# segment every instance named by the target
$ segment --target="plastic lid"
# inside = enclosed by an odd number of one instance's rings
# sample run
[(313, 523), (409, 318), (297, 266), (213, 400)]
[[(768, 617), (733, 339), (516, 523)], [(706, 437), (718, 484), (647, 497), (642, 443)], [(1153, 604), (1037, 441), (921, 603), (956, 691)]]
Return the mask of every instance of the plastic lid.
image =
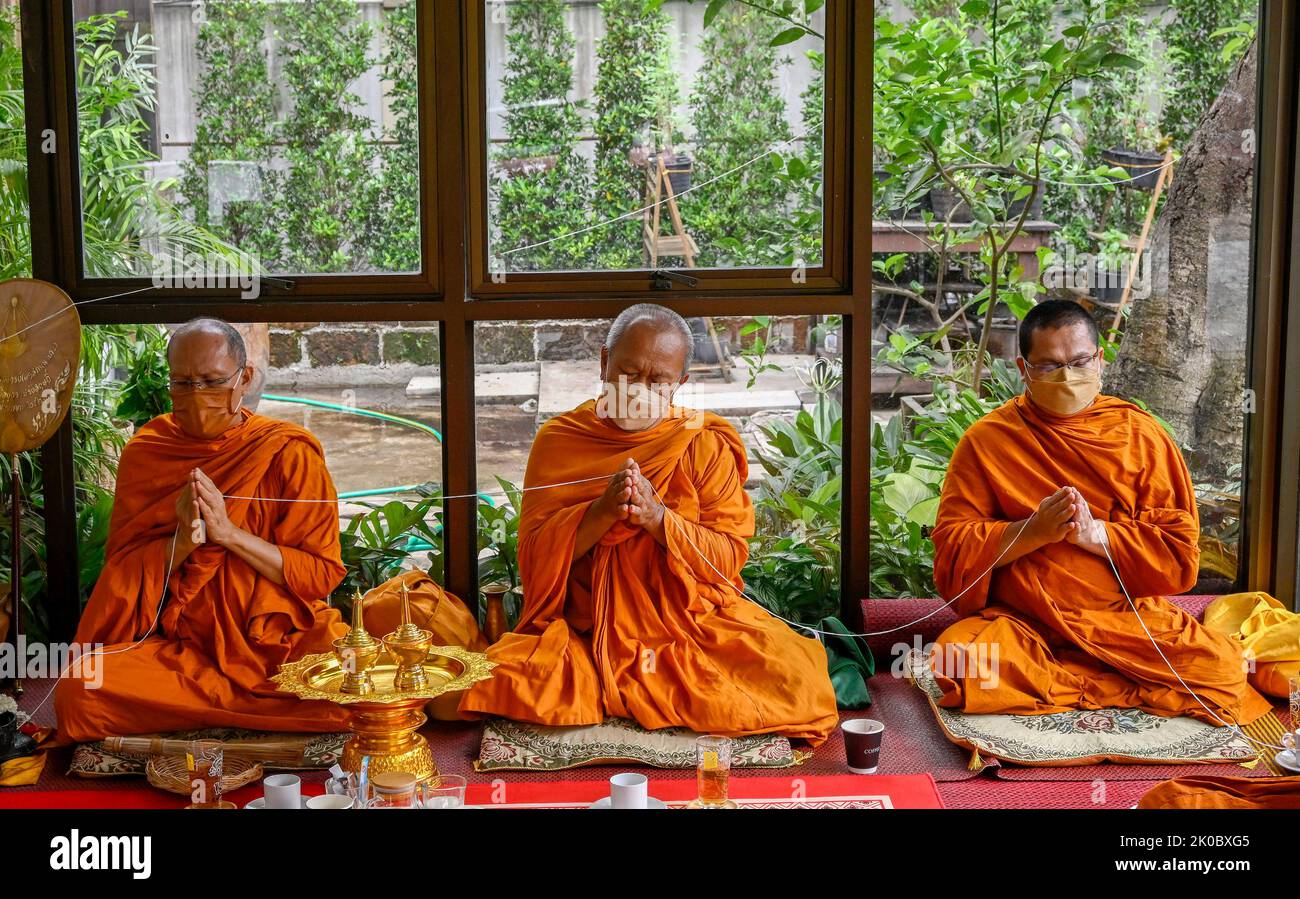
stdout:
[(402, 772), (384, 772), (371, 776), (371, 784), (374, 789), (387, 792), (397, 792), (413, 790), (418, 779), (413, 774)]

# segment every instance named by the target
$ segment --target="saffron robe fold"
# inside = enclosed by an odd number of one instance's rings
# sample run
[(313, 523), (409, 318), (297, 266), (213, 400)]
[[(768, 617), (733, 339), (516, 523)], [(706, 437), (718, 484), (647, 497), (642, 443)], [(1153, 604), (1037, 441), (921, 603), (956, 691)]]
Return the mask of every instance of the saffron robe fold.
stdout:
[(521, 509), (519, 555), (524, 603), (517, 628), (488, 649), (495, 676), (468, 689), (460, 705), (461, 712), (484, 713), (550, 725), (591, 725), (613, 716), (633, 718), (648, 729), (674, 726), (727, 735), (775, 732), (820, 744), (839, 720), (825, 652), (819, 642), (801, 635), (722, 581), (738, 587), (754, 525), (753, 507), (743, 488), (748, 471), (743, 444), (732, 426), (716, 415), (674, 408), (664, 420), (644, 432), (626, 432), (596, 416), (594, 400), (544, 424), (532, 447), (524, 483), (529, 487), (613, 474), (631, 456), (665, 503), (666, 548), (641, 528), (619, 521), (581, 559), (571, 561), (578, 527), (587, 508), (606, 491), (607, 479), (526, 492)]
[(369, 633), (378, 639), (398, 628), (401, 623), (401, 587), (407, 586), (412, 623), (432, 632), (434, 645), (463, 647), (476, 652), (485, 651), (487, 643), (474, 616), (463, 602), (438, 584), (423, 570), (416, 569), (403, 572), (367, 592), (364, 597), (364, 626)]
[(1185, 592), (1195, 583), (1198, 567), (1198, 516), (1191, 478), (1177, 447), (1151, 415), (1120, 399), (1100, 395), (1088, 409), (1067, 418), (1044, 413), (1022, 395), (1000, 406), (971, 427), (959, 442), (949, 466), (933, 533), (935, 582), (943, 598), (952, 598), (973, 583), (954, 605), (963, 618), (940, 635), (934, 661), (942, 705), (972, 713), (1038, 714), (1105, 707), (1140, 708), (1163, 717), (1188, 716), (1218, 724), (1178, 680), (1155, 649), (1120, 588), (1107, 560), (1066, 541), (1050, 544), (983, 575), (997, 557), (1001, 538), (1011, 523), (1029, 517), (1043, 499), (1067, 484), (1079, 490), (1095, 518), (1105, 522), (1113, 558), (1146, 627), (1181, 678), (1223, 719), (1246, 724), (1269, 711), (1270, 703), (1246, 682), (1241, 652), (1227, 637), (1205, 627), (1161, 595)]
[(1141, 809), (1300, 809), (1300, 777), (1238, 777), (1193, 775), (1163, 782), (1144, 794), (1137, 806)]
[[(104, 566), (79, 623), (76, 642), (106, 645), (93, 662), (99, 671), (60, 680), (54, 698), (61, 739), (84, 741), (108, 736), (223, 725), (277, 731), (333, 731), (345, 729), (347, 710), (331, 703), (301, 700), (277, 690), (268, 680), (283, 662), (331, 649), (331, 641), (348, 631), (339, 613), (324, 602), (346, 573), (340, 557), (337, 498), (318, 440), (301, 427), (244, 411), (240, 422), (214, 440), (197, 440), (184, 433), (169, 413), (145, 424), (127, 444), (121, 456)], [(173, 572), (162, 610), (158, 615), (177, 518), (174, 505), (194, 467), (202, 469), (225, 495), (269, 498), (265, 500), (225, 499), (228, 518), (237, 526), (280, 547), (286, 585), (276, 585), (235, 554), (212, 542), (201, 544)], [(322, 500), (309, 503), (273, 502), (288, 498)]]

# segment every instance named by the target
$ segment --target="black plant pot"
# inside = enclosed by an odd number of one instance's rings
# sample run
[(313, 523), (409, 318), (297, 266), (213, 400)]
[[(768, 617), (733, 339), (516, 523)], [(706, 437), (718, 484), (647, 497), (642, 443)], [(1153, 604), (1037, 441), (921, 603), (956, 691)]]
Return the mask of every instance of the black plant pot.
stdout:
[(967, 223), (972, 220), (971, 211), (968, 205), (960, 199), (952, 188), (946, 185), (939, 185), (929, 190), (928, 201), (936, 220), (948, 222), (951, 211), (951, 221), (955, 223)]
[(661, 156), (668, 175), (669, 182), (675, 196), (683, 193), (690, 188), (692, 181), (692, 158), (687, 154), (672, 154), (665, 151)]
[[(1103, 152), (1102, 160), (1108, 165), (1118, 167), (1124, 170), (1128, 179), (1123, 185), (1134, 189), (1153, 190), (1158, 182), (1161, 168), (1164, 162), (1163, 154), (1132, 150), (1116, 147)], [(1122, 179), (1112, 179), (1118, 181)]]
[[(1029, 201), (1028, 196), (1013, 201), (1014, 192), (1007, 192), (1003, 197), (1004, 202), (1009, 204), (1007, 216), (1010, 221), (1017, 220)], [(1042, 220), (1042, 211), (1043, 183), (1039, 182), (1037, 189), (1033, 194), (1033, 203), (1026, 220)]]
[[(946, 185), (933, 187), (929, 193), (929, 204), (937, 220), (947, 221), (950, 210), (954, 210), (951, 220), (955, 223), (969, 223), (972, 219), (971, 211), (964, 200), (959, 199), (955, 191)], [(1007, 221), (1012, 222), (1019, 218), (1029, 200), (1028, 196), (1013, 201), (1014, 192), (1008, 191), (1003, 194), (1002, 201), (1008, 206), (1006, 215)], [(1027, 220), (1038, 220), (1042, 218), (1042, 183), (1034, 195), (1032, 204)]]
[[(930, 206), (926, 198), (922, 198), (920, 202), (906, 207), (897, 207), (882, 209), (877, 206), (877, 214), (890, 221), (902, 221), (910, 219), (917, 220), (921, 218), (922, 211)], [(873, 173), (875, 185), (880, 185), (896, 176), (882, 168), (875, 168)], [(876, 193), (880, 192), (877, 186)]]
[[(686, 319), (692, 333), (694, 344), (694, 359), (696, 363), (711, 364), (718, 364), (719, 359), (704, 319), (699, 317)], [(726, 332), (717, 334), (719, 347), (725, 350), (728, 345), (729, 338)]]
[(1099, 302), (1112, 305), (1116, 304), (1121, 300), (1128, 278), (1128, 266), (1121, 266), (1117, 272), (1111, 270), (1100, 262), (1094, 264), (1091, 286), (1091, 294)]

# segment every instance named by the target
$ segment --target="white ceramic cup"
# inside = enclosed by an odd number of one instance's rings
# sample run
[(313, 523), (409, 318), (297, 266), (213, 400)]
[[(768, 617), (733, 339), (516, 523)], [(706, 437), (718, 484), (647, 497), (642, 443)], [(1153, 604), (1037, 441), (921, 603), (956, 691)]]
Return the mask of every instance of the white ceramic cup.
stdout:
[(617, 809), (646, 809), (648, 805), (648, 781), (645, 775), (633, 773), (622, 773), (610, 777), (611, 807)]
[(299, 809), (301, 805), (301, 779), (297, 775), (289, 774), (274, 774), (264, 778), (263, 783), (265, 802), (265, 809)]
[(344, 795), (325, 794), (309, 798), (306, 804), (308, 809), (349, 809), (353, 807), (354, 801), (352, 797)]

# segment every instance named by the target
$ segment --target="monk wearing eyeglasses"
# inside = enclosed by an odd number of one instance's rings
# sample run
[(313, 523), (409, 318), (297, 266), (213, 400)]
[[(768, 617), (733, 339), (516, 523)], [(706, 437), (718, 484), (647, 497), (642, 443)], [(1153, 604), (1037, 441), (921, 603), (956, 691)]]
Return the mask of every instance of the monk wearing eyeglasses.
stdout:
[(221, 726), (280, 731), (333, 731), (345, 729), (346, 710), (331, 703), (296, 700), (267, 683), (282, 662), (326, 650), (348, 627), (324, 601), (346, 574), (340, 555), (337, 497), (318, 440), (302, 427), (249, 412), (242, 404), (253, 377), (241, 336), (230, 324), (211, 318), (188, 322), (173, 333), (168, 348), (172, 410), (143, 425), (122, 450), (103, 569), (81, 618), (76, 637), (78, 644), (104, 644), (104, 650), (59, 682), (54, 700), (61, 737), (81, 741), (116, 735)]
[[(1020, 324), (1018, 364), (1026, 390), (973, 425), (960, 440), (947, 471), (933, 535), (935, 584), (963, 618), (941, 634), (932, 658), (944, 706), (972, 713), (1038, 714), (1110, 707), (1137, 708), (1163, 717), (1188, 716), (1213, 724), (1248, 723), (1270, 711), (1270, 703), (1246, 681), (1248, 665), (1228, 637), (1210, 630), (1164, 597), (1189, 591), (1197, 579), (1199, 523), (1193, 484), (1178, 448), (1154, 416), (1131, 403), (1099, 393), (1102, 356), (1096, 324), (1086, 310), (1072, 301), (1047, 301), (1034, 307)], [(1111, 559), (1136, 607), (1136, 615), (1111, 568)]]

